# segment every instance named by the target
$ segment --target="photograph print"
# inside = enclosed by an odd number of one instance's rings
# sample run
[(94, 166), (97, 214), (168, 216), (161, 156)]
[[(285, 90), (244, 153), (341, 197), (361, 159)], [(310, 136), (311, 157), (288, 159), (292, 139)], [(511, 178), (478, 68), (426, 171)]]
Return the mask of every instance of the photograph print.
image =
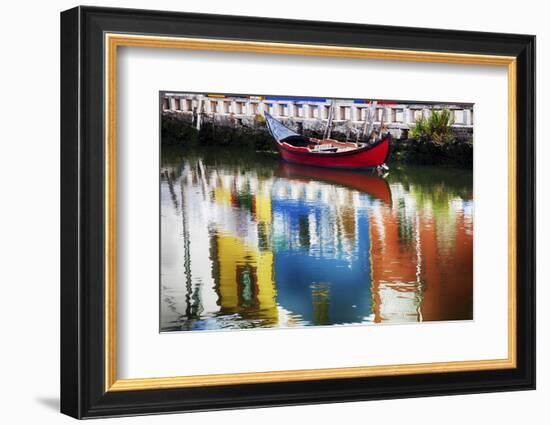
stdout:
[(159, 95), (160, 135), (160, 332), (209, 331), (354, 325), (370, 325), (473, 320), (473, 148), (474, 104), (426, 100), (358, 99), (278, 95), (163, 91)]

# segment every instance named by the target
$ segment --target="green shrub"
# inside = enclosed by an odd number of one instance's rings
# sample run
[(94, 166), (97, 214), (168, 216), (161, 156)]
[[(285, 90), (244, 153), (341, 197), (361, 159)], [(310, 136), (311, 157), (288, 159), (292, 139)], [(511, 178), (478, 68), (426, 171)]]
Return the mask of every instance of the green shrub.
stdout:
[(416, 120), (415, 125), (410, 131), (410, 136), (417, 141), (429, 141), (438, 144), (444, 144), (454, 141), (454, 135), (451, 127), (454, 122), (451, 113), (447, 108), (440, 111), (433, 111), (429, 118), (422, 117)]

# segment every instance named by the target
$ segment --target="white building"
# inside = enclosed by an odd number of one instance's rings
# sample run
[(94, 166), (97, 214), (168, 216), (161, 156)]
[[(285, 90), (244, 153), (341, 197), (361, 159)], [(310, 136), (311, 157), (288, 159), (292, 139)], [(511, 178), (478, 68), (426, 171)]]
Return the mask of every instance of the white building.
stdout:
[[(368, 116), (370, 104), (368, 100), (346, 99), (340, 99), (270, 96), (239, 96), (187, 93), (162, 93), (162, 110), (178, 113), (201, 113), (210, 116), (225, 116), (237, 118), (253, 119), (258, 115), (268, 112), (281, 121), (291, 119), (296, 122), (316, 122), (328, 120), (331, 104), (334, 103), (334, 123), (338, 125), (347, 124), (355, 127), (363, 125)], [(428, 118), (433, 111), (447, 109), (451, 111), (454, 121), (453, 127), (464, 128), (473, 128), (473, 104), (449, 104), (377, 101), (374, 123), (379, 125), (382, 120), (390, 130), (402, 130), (411, 128), (420, 117)]]

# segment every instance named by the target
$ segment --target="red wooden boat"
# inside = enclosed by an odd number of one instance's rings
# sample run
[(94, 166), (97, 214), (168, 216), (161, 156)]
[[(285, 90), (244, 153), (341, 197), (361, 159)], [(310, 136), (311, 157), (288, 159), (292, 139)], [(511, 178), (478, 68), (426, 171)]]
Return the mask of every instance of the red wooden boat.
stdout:
[(364, 169), (382, 166), (387, 160), (391, 135), (388, 133), (379, 139), (371, 143), (364, 143), (342, 142), (331, 139), (322, 140), (303, 136), (293, 131), (280, 122), (274, 119), (269, 113), (265, 113), (267, 126), (276, 143), (282, 158), (286, 161), (299, 164), (333, 168)]

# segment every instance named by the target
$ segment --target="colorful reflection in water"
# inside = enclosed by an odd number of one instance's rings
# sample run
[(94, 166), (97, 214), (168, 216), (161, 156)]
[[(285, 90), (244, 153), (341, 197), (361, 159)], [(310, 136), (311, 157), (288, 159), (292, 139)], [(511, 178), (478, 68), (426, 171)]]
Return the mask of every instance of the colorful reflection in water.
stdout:
[(427, 168), (396, 169), (385, 179), (372, 174), (312, 168), (281, 163), (277, 159), (258, 155), (248, 158), (228, 151), (217, 155), (172, 151), (164, 153), (161, 171), (161, 331), (204, 330), (395, 322), (409, 322), (472, 319), (472, 263), (473, 221), (472, 180), (470, 171)]

